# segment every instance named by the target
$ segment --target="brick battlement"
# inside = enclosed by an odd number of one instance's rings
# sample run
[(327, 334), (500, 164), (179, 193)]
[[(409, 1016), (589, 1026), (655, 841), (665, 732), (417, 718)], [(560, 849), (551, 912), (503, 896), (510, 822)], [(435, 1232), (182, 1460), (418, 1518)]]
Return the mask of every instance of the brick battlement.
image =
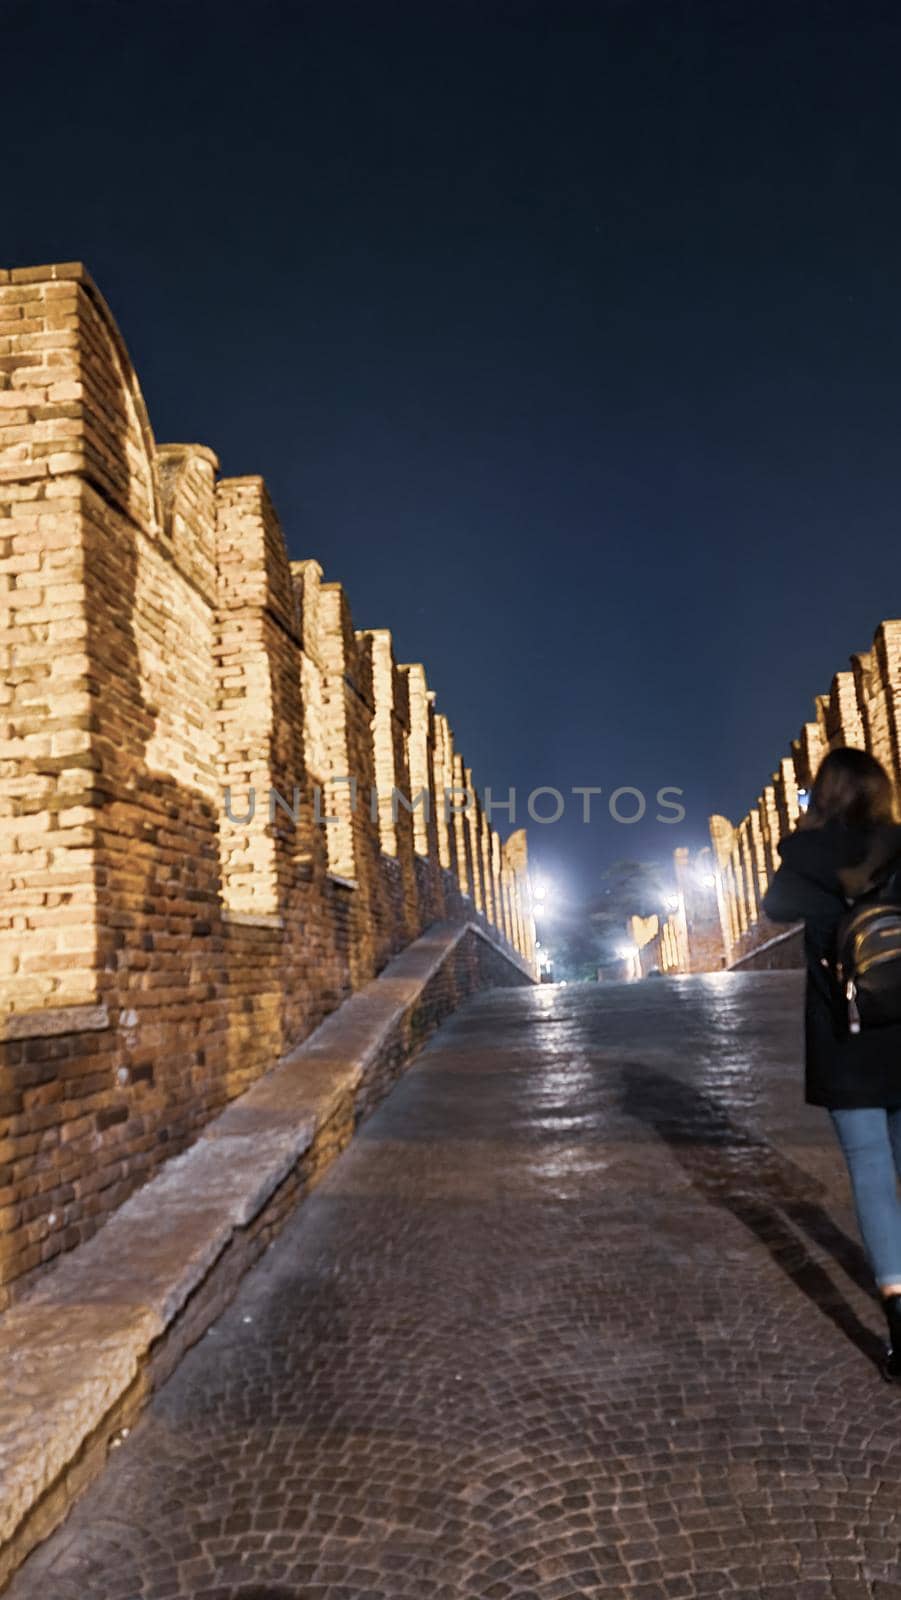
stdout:
[[(45, 1263), (84, 1238), (165, 1159), (186, 1147), (207, 1121), (438, 918), (477, 917), (531, 963), (534, 945), (524, 833), (502, 844), (473, 796), (466, 814), (446, 816), (443, 793), (472, 781), (420, 666), (397, 663), (388, 631), (355, 631), (346, 596), (314, 560), (290, 561), (276, 512), (261, 477), (219, 478), (216, 454), (203, 445), (156, 445), (133, 367), (109, 310), (83, 267), (69, 264), (0, 272), (0, 1193), (0, 1306)], [(392, 788), (406, 795), (429, 790), (428, 814), (390, 805)], [(248, 824), (228, 820), (246, 813), (250, 789), (257, 809)], [(297, 810), (268, 804), (273, 789)]]
[[(716, 861), (721, 924), (728, 964), (745, 963), (780, 931), (762, 915), (761, 904), (769, 882), (779, 864), (777, 848), (781, 836), (796, 825), (800, 814), (799, 792), (810, 789), (819, 763), (828, 750), (842, 745), (866, 749), (882, 763), (894, 783), (896, 795), (901, 795), (901, 620), (888, 620), (878, 627), (871, 650), (852, 656), (850, 669), (835, 674), (829, 693), (815, 698), (813, 719), (805, 724), (753, 807), (736, 826), (720, 815), (710, 818), (711, 841)], [(804, 956), (798, 939), (784, 941), (762, 957), (760, 964), (801, 964)]]

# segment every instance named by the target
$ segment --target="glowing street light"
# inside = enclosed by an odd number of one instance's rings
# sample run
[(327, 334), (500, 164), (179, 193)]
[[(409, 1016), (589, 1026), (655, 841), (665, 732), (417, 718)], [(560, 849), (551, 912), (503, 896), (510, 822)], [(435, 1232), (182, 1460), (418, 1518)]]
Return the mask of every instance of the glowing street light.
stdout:
[(532, 890), (532, 899), (533, 907), (540, 909), (546, 905), (548, 897), (548, 886), (544, 880), (539, 879), (534, 882)]

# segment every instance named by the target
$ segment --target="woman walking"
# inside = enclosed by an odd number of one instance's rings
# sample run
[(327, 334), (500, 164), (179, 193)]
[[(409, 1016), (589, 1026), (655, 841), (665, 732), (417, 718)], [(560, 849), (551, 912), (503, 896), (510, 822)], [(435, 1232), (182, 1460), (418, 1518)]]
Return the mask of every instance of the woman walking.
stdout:
[(901, 871), (901, 828), (895, 823), (892, 786), (881, 764), (864, 751), (841, 747), (830, 752), (821, 763), (812, 788), (809, 806), (798, 827), (779, 844), (781, 863), (762, 902), (766, 915), (775, 922), (804, 921), (807, 974), (805, 1014), (805, 1097), (808, 1103), (827, 1107), (848, 1167), (860, 1232), (869, 1257), (888, 1322), (890, 1346), (882, 1374), (891, 1381), (901, 1381), (901, 1212), (896, 1183), (901, 1171), (901, 1022), (851, 1031), (847, 1002), (835, 972), (837, 932), (852, 903)]

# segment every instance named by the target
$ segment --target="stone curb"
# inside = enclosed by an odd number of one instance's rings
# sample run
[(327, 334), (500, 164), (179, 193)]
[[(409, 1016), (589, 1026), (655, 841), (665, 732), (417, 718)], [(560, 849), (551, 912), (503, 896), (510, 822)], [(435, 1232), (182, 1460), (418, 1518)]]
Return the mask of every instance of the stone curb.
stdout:
[[(804, 922), (798, 922), (749, 950), (731, 964), (727, 970), (734, 971), (753, 970), (752, 964), (759, 959), (769, 955), (774, 951), (795, 941), (799, 945), (797, 968), (804, 967), (803, 941), (800, 937), (804, 931)], [(790, 967), (771, 970), (796, 970)]]
[[(474, 935), (532, 982), (528, 965), (474, 922), (435, 925), (322, 1022), (313, 1033), (212, 1121), (189, 1149), (171, 1160), (115, 1212), (95, 1236), (65, 1258), (0, 1320), (0, 1362), (4, 1375), (0, 1417), (0, 1585), (64, 1516), (76, 1494), (101, 1470), (114, 1435), (141, 1407), (233, 1295), (239, 1280), (321, 1170), (338, 1154), (374, 1097), (365, 1091), (386, 1059), (398, 1070), (442, 1017), (439, 1005), (429, 1027), (417, 1022), (417, 1004), (468, 935)], [(234, 1243), (265, 1217), (265, 1223), (203, 1303), (203, 1290)], [(189, 1322), (178, 1348), (153, 1369), (154, 1352), (175, 1323)], [(304, 1174), (301, 1167), (328, 1129), (323, 1157)], [(267, 1217), (267, 1209), (300, 1171), (277, 1216)]]

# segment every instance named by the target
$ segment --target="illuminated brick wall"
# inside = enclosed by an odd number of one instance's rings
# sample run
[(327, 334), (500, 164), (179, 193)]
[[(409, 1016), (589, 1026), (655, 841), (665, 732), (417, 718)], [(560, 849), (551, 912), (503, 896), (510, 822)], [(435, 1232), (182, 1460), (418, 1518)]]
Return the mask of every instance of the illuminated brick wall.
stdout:
[[(531, 962), (533, 947), (525, 835), (500, 844), (474, 799), (469, 815), (445, 819), (442, 792), (466, 770), (420, 666), (398, 665), (387, 631), (356, 632), (346, 596), (312, 560), (290, 563), (277, 515), (261, 478), (220, 479), (215, 454), (204, 446), (156, 446), (134, 370), (104, 301), (80, 265), (0, 272), (0, 1306), (45, 1262), (86, 1237), (163, 1159), (185, 1147), (209, 1118), (433, 920), (478, 915)], [(429, 813), (391, 808), (391, 786), (429, 792)]]
[[(846, 745), (869, 750), (884, 766), (901, 794), (901, 620), (882, 622), (869, 651), (851, 657), (851, 668), (835, 674), (829, 694), (816, 697), (813, 719), (804, 726), (749, 813), (736, 826), (720, 815), (710, 819), (711, 841), (716, 863), (722, 933), (729, 965), (746, 959), (779, 936), (782, 930), (765, 919), (760, 908), (765, 889), (778, 865), (777, 845), (781, 836), (795, 826), (800, 814), (798, 791), (809, 790), (822, 756), (831, 748)], [(804, 957), (796, 940), (790, 945), (791, 961), (799, 965)]]
[(719, 970), (726, 964), (718, 911), (715, 865), (711, 850), (707, 848), (692, 853), (684, 846), (673, 851), (673, 892), (668, 916), (631, 917), (629, 933), (636, 954), (630, 958), (628, 977), (646, 976), (653, 971), (663, 974), (698, 973)]

